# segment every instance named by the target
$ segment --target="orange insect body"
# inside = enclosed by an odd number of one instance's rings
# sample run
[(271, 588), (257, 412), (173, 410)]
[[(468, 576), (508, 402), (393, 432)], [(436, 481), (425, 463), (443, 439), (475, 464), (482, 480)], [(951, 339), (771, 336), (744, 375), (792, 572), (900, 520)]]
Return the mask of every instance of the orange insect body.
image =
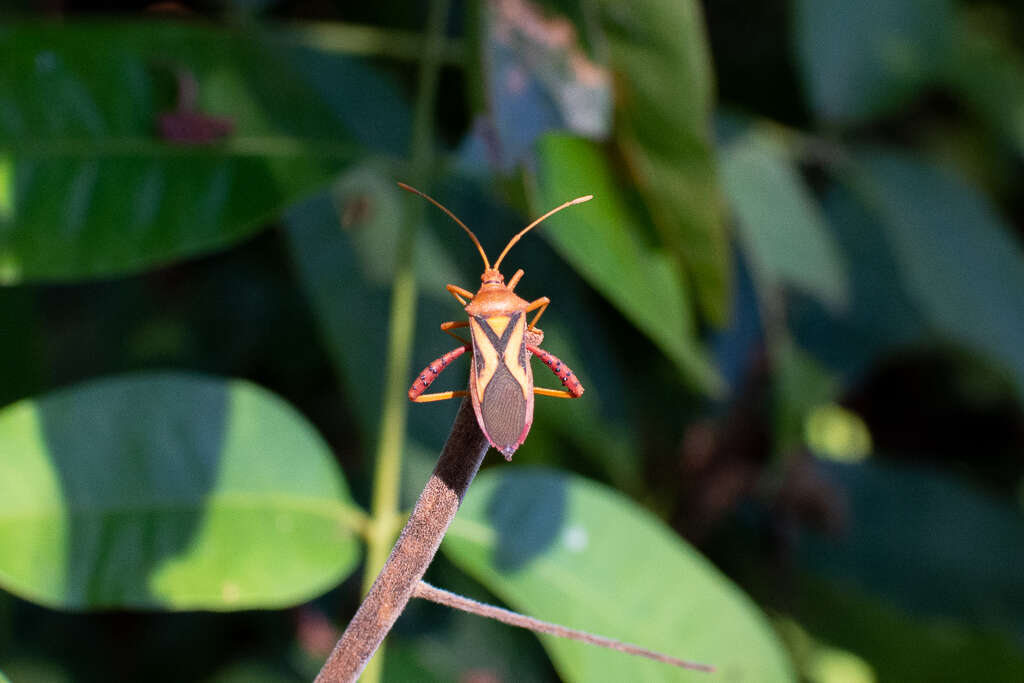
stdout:
[[(456, 285), (448, 285), (447, 289), (464, 307), (468, 315), (467, 322), (444, 322), (440, 328), (464, 344), (437, 359), (422, 371), (408, 392), (411, 400), (418, 402), (443, 400), (466, 395), (468, 391), (453, 391), (423, 394), (444, 368), (468, 349), (473, 348), (468, 392), (480, 427), (490, 443), (508, 459), (525, 439), (532, 423), (535, 394), (566, 398), (579, 398), (585, 391), (570, 369), (551, 354), (539, 348), (544, 333), (535, 324), (550, 302), (546, 296), (529, 303), (513, 292), (524, 272), (520, 268), (507, 285), (498, 269), (501, 261), (510, 249), (523, 235), (549, 216), (569, 206), (592, 199), (591, 194), (565, 203), (533, 222), (512, 238), (492, 267), (475, 235), (446, 208), (427, 195), (399, 182), (402, 188), (420, 195), (443, 210), (468, 233), (480, 252), (485, 266), (480, 288), (475, 294)], [(529, 358), (536, 354), (561, 380), (565, 390), (535, 389)], [(450, 331), (462, 327), (470, 327), (471, 343)], [(527, 325), (527, 314), (538, 311), (532, 321)]]

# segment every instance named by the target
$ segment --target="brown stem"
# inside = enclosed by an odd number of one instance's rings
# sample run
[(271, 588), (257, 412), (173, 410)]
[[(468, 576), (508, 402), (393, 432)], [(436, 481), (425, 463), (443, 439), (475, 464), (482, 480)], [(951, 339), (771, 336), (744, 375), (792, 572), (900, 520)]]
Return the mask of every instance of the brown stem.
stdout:
[(540, 620), (505, 609), (479, 602), (433, 586), (420, 580), (414, 591), (414, 597), (424, 599), (456, 609), (536, 632), (562, 637), (676, 666), (681, 668), (706, 672), (711, 672), (715, 670), (713, 666), (684, 660), (624, 642)]
[(445, 533), (455, 515), (469, 485), (477, 472), (489, 445), (479, 428), (470, 400), (464, 399), (437, 464), (383, 568), (316, 679), (316, 683), (338, 683), (356, 680), (402, 612), (437, 551)]

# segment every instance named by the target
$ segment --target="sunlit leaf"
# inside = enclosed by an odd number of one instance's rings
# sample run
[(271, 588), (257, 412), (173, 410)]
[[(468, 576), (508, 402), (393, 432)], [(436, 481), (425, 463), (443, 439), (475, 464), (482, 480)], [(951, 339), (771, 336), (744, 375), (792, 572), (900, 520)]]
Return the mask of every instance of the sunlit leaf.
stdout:
[(306, 600), (330, 588), (354, 569), (359, 553), (354, 531), (360, 516), (325, 443), (302, 417), (280, 399), (248, 383), (178, 374), (142, 374), (94, 381), (14, 404), (0, 411), (0, 587), (33, 601), (67, 609), (126, 607), (226, 610), (289, 605)]
[[(449, 558), (518, 611), (546, 620), (620, 639), (669, 654), (714, 665), (721, 679), (768, 682), (794, 680), (788, 661), (768, 624), (751, 601), (706, 560), (654, 517), (615, 492), (588, 480), (547, 470), (530, 470), (494, 474), (492, 470), (478, 476), (442, 546)], [(541, 637), (563, 679), (571, 681), (701, 681), (706, 676), (564, 639)]]
[(713, 74), (701, 8), (697, 0), (643, 0), (626, 3), (604, 0), (595, 3), (616, 86), (615, 136), (665, 245), (683, 262), (701, 312), (715, 324), (724, 324), (728, 315), (730, 266), (728, 238), (721, 220), (711, 132)]
[(697, 339), (693, 313), (677, 261), (665, 250), (647, 246), (642, 240), (642, 232), (607, 159), (595, 144), (579, 139), (548, 135), (539, 145), (537, 213), (580, 195), (593, 194), (596, 199), (550, 218), (542, 232), (567, 261), (667, 355), (691, 381), (704, 390), (714, 393), (722, 389), (721, 380), (709, 362)]

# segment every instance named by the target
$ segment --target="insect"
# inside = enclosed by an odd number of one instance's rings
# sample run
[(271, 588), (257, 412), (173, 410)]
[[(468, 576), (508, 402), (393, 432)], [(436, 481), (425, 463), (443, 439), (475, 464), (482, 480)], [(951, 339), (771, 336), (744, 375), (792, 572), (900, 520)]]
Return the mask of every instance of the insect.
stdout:
[[(490, 444), (510, 460), (516, 449), (524, 442), (532, 423), (535, 394), (561, 398), (579, 398), (585, 391), (571, 370), (555, 356), (540, 348), (544, 333), (535, 326), (551, 301), (545, 296), (529, 302), (516, 295), (514, 291), (525, 271), (518, 269), (507, 284), (499, 270), (502, 260), (520, 238), (548, 217), (570, 206), (588, 201), (594, 197), (589, 194), (569, 201), (548, 212), (528, 225), (511, 239), (492, 266), (475, 234), (448, 209), (426, 194), (400, 182), (400, 187), (424, 198), (442, 210), (465, 230), (477, 248), (484, 262), (480, 288), (476, 293), (449, 283), (446, 288), (465, 308), (469, 320), (443, 322), (439, 329), (460, 341), (461, 345), (430, 363), (416, 378), (408, 392), (409, 398), (415, 402), (439, 401), (469, 395), (480, 427)], [(447, 366), (468, 350), (472, 353), (469, 389), (425, 394), (430, 385)], [(560, 380), (565, 389), (559, 390), (534, 387), (529, 358), (536, 355)], [(469, 327), (472, 342), (467, 341), (452, 330)], [(535, 311), (533, 319), (527, 325), (526, 316)]]

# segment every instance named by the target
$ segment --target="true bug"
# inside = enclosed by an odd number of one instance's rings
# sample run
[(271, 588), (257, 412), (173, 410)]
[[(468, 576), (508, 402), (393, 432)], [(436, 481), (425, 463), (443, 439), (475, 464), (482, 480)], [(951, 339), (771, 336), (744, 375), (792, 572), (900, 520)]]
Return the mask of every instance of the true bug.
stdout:
[[(532, 423), (534, 394), (563, 398), (579, 398), (585, 390), (571, 370), (555, 356), (539, 348), (544, 334), (535, 325), (551, 301), (545, 295), (529, 303), (515, 294), (514, 290), (525, 271), (518, 269), (507, 284), (498, 268), (510, 249), (525, 234), (548, 217), (570, 206), (591, 200), (594, 196), (588, 195), (571, 200), (548, 212), (528, 225), (511, 239), (492, 266), (475, 234), (448, 209), (428, 195), (401, 182), (400, 187), (424, 198), (442, 210), (465, 230), (479, 251), (484, 263), (480, 289), (475, 293), (449, 283), (446, 288), (464, 307), (468, 315), (468, 321), (451, 321), (440, 324), (441, 330), (460, 341), (462, 345), (433, 361), (419, 374), (407, 394), (413, 402), (429, 402), (470, 395), (480, 428), (489, 442), (509, 460), (525, 439)], [(472, 356), (469, 390), (423, 394), (444, 368), (470, 348)], [(561, 380), (564, 391), (534, 387), (529, 357), (534, 354)], [(470, 327), (472, 342), (467, 341), (451, 330)], [(536, 315), (526, 324), (527, 314), (535, 310)]]

